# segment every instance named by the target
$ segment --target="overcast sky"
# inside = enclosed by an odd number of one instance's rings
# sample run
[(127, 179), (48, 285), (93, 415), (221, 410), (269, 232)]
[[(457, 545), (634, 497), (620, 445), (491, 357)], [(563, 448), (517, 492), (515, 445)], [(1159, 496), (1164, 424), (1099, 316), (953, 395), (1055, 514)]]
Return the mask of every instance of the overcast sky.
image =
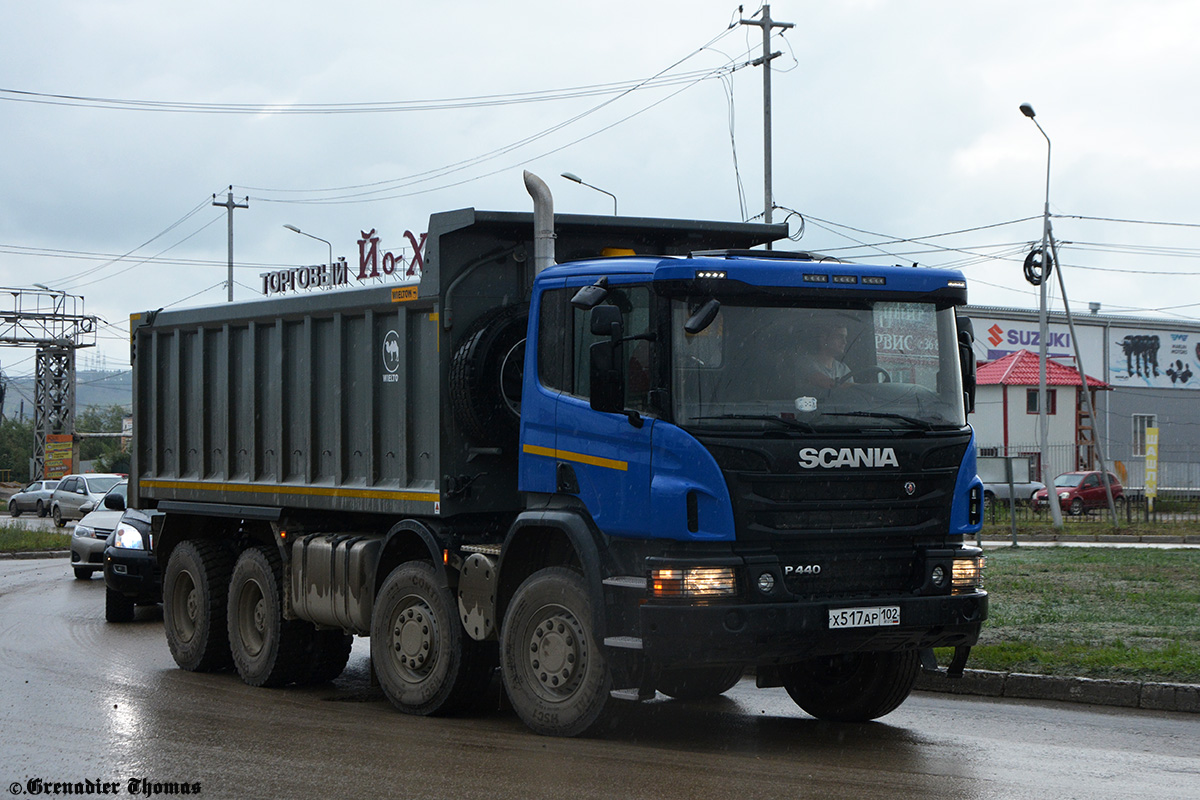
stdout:
[[(128, 368), (128, 314), (145, 309), (221, 303), (225, 300), (226, 211), (210, 204), (229, 187), (248, 208), (235, 211), (235, 300), (256, 298), (265, 270), (326, 262), (327, 245), (284, 229), (288, 223), (332, 242), (333, 253), (357, 264), (359, 233), (376, 228), (384, 249), (400, 249), (405, 231), (423, 232), (430, 212), (458, 208), (530, 211), (520, 172), (528, 168), (548, 181), (559, 213), (611, 213), (611, 198), (558, 177), (566, 170), (617, 195), (621, 214), (730, 220), (762, 213), (762, 67), (731, 69), (760, 54), (760, 28), (728, 25), (761, 9), (715, 0), (668, 2), (288, 2), (40, 0), (7, 6), (0, 58), (0, 287), (43, 285), (85, 297), (85, 311), (104, 319), (97, 349), (80, 352), (80, 369), (102, 354), (109, 368)], [(1105, 313), (1200, 319), (1200, 165), (1198, 3), (1181, 2), (962, 2), (958, 0), (779, 0), (770, 7), (773, 18), (796, 24), (773, 40), (774, 201), (804, 217), (803, 236), (791, 248), (830, 252), (861, 261), (962, 267), (973, 303), (1036, 308), (1036, 290), (1021, 277), (1021, 260), (1041, 233), (1047, 142), (1017, 107), (1029, 101), (1052, 142), (1051, 207), (1073, 309), (1100, 301)], [(0, 347), (0, 365), (10, 376), (31, 373), (34, 351)], [(651, 78), (643, 89), (578, 96), (580, 87), (632, 86)], [(350, 112), (350, 104), (378, 104), (390, 110)], [(800, 234), (800, 216), (774, 213)], [(552, 99), (512, 103), (529, 92)], [(278, 113), (307, 106), (326, 113)], [(213, 113), (222, 106), (254, 113)]]

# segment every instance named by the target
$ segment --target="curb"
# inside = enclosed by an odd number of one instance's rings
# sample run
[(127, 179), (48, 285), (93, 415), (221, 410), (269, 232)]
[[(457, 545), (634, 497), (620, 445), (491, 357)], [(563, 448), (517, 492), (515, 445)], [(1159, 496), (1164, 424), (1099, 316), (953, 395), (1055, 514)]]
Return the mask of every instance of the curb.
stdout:
[(0, 560), (7, 559), (18, 559), (22, 560), (37, 559), (60, 558), (69, 558), (70, 554), (70, 550), (54, 550), (50, 551), (5, 552), (0, 552)]
[(966, 669), (961, 679), (953, 680), (940, 675), (920, 674), (915, 686), (917, 690), (955, 694), (1018, 699), (1047, 700), (1150, 710), (1190, 713), (1200, 713), (1200, 685), (1063, 677)]

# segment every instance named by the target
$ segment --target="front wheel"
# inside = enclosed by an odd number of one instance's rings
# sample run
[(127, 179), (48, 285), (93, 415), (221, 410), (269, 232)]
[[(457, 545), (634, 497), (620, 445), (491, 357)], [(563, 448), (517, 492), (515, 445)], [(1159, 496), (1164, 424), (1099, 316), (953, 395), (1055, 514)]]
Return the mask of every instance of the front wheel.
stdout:
[(215, 671), (231, 666), (232, 660), (229, 647), (226, 610), (229, 583), (233, 567), (233, 554), (221, 545), (207, 540), (189, 540), (179, 544), (171, 554), (163, 578), (163, 610), (164, 628), (169, 648), (178, 666), (188, 671)]
[(75, 578), (79, 580), (90, 580), (93, 574), (94, 570), (90, 568), (82, 567), (75, 567), (73, 570)]
[(371, 659), (382, 689), (393, 705), (403, 712), (418, 715), (446, 714), (461, 710), (479, 700), (494, 670), (494, 658), (485, 645), (468, 637), (458, 619), (455, 601), (448, 588), (442, 584), (433, 566), (426, 562), (411, 562), (398, 567), (385, 580), (377, 597), (371, 623)]
[(9, 504), (9, 512), (11, 517), (15, 518), (20, 516), (21, 512), (17, 505), (16, 500), (11, 500)]
[(506, 614), (501, 634), (501, 667), (507, 694), (518, 716), (535, 732), (543, 735), (576, 736), (592, 731), (601, 722), (611, 687), (611, 678), (604, 652), (593, 635), (591, 601), (582, 575), (566, 568), (552, 567), (535, 572), (518, 587)]
[(893, 652), (852, 653), (813, 659), (789, 666), (783, 670), (784, 688), (801, 709), (819, 719), (840, 722), (864, 722), (884, 716), (902, 704), (912, 690), (920, 670), (919, 654), (914, 650)]
[(105, 615), (106, 621), (112, 623), (122, 623), (131, 622), (135, 616), (135, 601), (110, 588), (106, 588)]
[(1076, 497), (1071, 502), (1069, 508), (1069, 514), (1072, 516), (1081, 516), (1084, 512), (1084, 503), (1082, 498)]
[(680, 700), (696, 700), (716, 697), (723, 694), (737, 684), (746, 669), (741, 665), (663, 670), (657, 682), (657, 690), (670, 697)]

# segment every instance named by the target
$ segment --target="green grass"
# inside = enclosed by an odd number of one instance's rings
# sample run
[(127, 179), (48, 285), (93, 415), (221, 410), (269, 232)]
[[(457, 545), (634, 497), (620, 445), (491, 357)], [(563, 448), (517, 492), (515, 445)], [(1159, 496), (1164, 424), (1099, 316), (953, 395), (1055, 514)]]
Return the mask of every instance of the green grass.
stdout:
[(1051, 548), (989, 550), (985, 580), (990, 596), (990, 612), (979, 643), (971, 652), (970, 668), (1103, 678), (1200, 683), (1200, 551), (1147, 549)]
[(63, 530), (59, 531), (29, 530), (17, 523), (11, 522), (0, 526), (0, 552), (23, 552), (53, 550), (63, 550), (69, 548), (70, 542), (69, 531)]

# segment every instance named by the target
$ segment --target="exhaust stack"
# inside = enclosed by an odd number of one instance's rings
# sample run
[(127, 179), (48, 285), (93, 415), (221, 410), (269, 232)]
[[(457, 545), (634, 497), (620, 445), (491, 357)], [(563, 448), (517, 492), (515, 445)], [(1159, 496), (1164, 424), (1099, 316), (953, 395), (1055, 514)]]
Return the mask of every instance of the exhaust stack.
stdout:
[(523, 175), (526, 188), (534, 202), (534, 275), (538, 274), (547, 267), (555, 264), (555, 244), (553, 199), (549, 188), (541, 178), (528, 171), (524, 171)]

